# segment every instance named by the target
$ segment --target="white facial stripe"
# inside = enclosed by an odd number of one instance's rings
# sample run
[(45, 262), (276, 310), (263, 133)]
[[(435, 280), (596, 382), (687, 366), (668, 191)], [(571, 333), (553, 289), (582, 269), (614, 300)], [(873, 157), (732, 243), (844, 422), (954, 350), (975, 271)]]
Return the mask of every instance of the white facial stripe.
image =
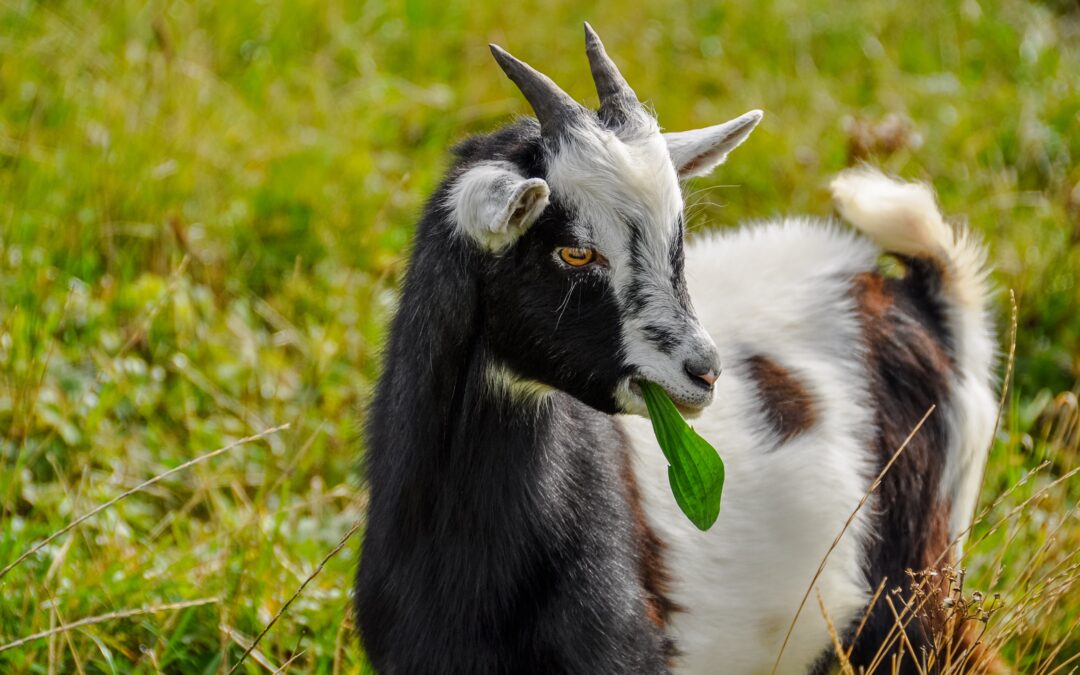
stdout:
[[(631, 142), (624, 142), (612, 132), (595, 125), (577, 129), (549, 159), (547, 181), (576, 214), (575, 233), (595, 245), (610, 262), (617, 293), (629, 287), (636, 267), (642, 267), (662, 277), (670, 277), (670, 246), (682, 207), (681, 191), (663, 139), (653, 121), (650, 133), (639, 132)], [(631, 241), (635, 236), (638, 260), (631, 263), (632, 248)]]
[(663, 385), (673, 397), (694, 405), (708, 398), (684, 373), (683, 362), (711, 348), (712, 343), (680, 295), (681, 291), (672, 260), (672, 248), (677, 236), (681, 236), (680, 221), (683, 203), (678, 180), (662, 135), (652, 120), (652, 129), (638, 130), (633, 138), (621, 139), (614, 133), (596, 126), (576, 129), (548, 159), (547, 180), (554, 193), (572, 209), (576, 217), (575, 234), (592, 243), (608, 259), (613, 287), (622, 307), (623, 346), (629, 363), (644, 376)]
[(622, 231), (622, 222), (635, 220), (647, 225), (669, 231), (682, 207), (682, 200), (677, 178), (668, 154), (666, 144), (657, 129), (628, 143), (621, 140), (612, 132), (594, 125), (576, 129), (549, 158), (547, 179), (552, 188), (576, 209), (581, 217), (598, 229), (612, 228)]

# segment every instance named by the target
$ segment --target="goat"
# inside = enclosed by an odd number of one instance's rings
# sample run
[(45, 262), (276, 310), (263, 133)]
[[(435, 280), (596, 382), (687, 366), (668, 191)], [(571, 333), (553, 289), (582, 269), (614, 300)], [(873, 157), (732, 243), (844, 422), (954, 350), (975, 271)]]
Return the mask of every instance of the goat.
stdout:
[[(841, 214), (864, 232), (862, 237), (826, 221), (788, 220), (695, 238), (685, 249), (681, 180), (707, 174), (744, 141), (763, 116), (758, 110), (709, 128), (663, 135), (586, 23), (586, 50), (601, 105), (596, 113), (579, 104), (545, 76), (493, 45), (494, 57), (537, 115), (459, 144), (447, 176), (428, 201), (419, 224), (368, 421), (366, 467), (370, 501), (354, 601), (358, 628), (371, 664), (386, 673), (768, 673), (816, 567), (880, 469), (932, 404), (938, 406), (836, 547), (816, 584), (857, 665), (867, 665), (892, 626), (884, 605), (868, 606), (881, 580), (912, 592), (904, 572), (943, 560), (970, 517), (993, 423), (992, 330), (986, 315), (982, 248), (944, 223), (927, 188), (895, 182), (869, 170), (842, 174), (832, 186)], [(727, 464), (727, 487), (720, 519), (711, 532), (698, 532), (678, 511), (636, 381), (658, 383), (719, 449)], [(778, 672), (804, 673), (827, 667), (832, 651), (827, 627), (817, 612), (805, 612), (796, 625)], [(935, 627), (918, 618), (905, 631), (914, 649), (929, 648)], [(875, 265), (883, 250), (906, 262), (905, 277), (884, 276)], [(856, 623), (868, 608), (871, 617), (856, 637)]]

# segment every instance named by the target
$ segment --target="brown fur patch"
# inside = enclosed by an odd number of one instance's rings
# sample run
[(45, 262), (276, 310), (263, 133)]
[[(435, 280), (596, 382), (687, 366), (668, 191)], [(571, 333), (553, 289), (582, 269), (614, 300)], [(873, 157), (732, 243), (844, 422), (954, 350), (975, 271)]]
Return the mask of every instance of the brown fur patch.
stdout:
[(954, 551), (946, 551), (950, 544), (949, 531), (949, 523), (951, 511), (951, 503), (937, 499), (927, 517), (925, 547), (923, 554), (922, 569), (931, 569), (939, 571), (944, 567), (952, 564), (954, 557)]
[[(952, 505), (939, 494), (948, 446), (955, 432), (947, 422), (954, 354), (941, 300), (941, 267), (930, 259), (899, 258), (907, 273), (899, 279), (873, 272), (860, 273), (852, 279), (851, 293), (863, 332), (863, 354), (871, 403), (874, 407), (876, 436), (870, 447), (879, 471), (895, 454), (931, 406), (937, 406), (883, 478), (875, 496), (874, 537), (867, 552), (867, 576), (872, 588), (884, 583), (887, 590), (873, 605), (863, 630), (851, 638), (851, 664), (858, 670), (875, 661), (881, 648), (898, 659), (895, 672), (906, 675), (941, 672), (944, 660), (953, 662), (948, 672), (1008, 672), (990, 649), (978, 643), (978, 630), (972, 630), (972, 621), (958, 620), (954, 583), (954, 551), (950, 549), (949, 523)], [(894, 639), (897, 626), (889, 605), (902, 612), (908, 606), (920, 608), (903, 622), (904, 647)], [(927, 658), (935, 660), (930, 668), (917, 664)], [(953, 593), (949, 606), (944, 602)]]
[[(872, 588), (885, 581), (888, 591), (871, 609), (868, 621), (853, 646), (851, 662), (857, 668), (869, 665), (896, 625), (888, 603), (901, 607), (911, 602), (940, 607), (941, 588), (917, 588), (917, 572), (949, 562), (945, 555), (948, 544), (949, 504), (940, 502), (939, 493), (949, 439), (946, 405), (950, 391), (951, 357), (937, 292), (939, 269), (931, 264), (903, 260), (908, 273), (902, 278), (892, 278), (873, 271), (854, 276), (851, 291), (863, 332), (863, 358), (869, 385), (870, 403), (874, 406), (876, 437), (870, 446), (879, 471), (897, 451), (932, 405), (937, 407), (882, 480), (875, 496), (874, 539), (868, 551), (867, 574)], [(915, 654), (931, 649), (944, 627), (934, 611), (921, 611), (903, 631)], [(920, 672), (910, 655), (898, 671), (904, 675)], [(945, 576), (939, 572), (934, 584)]]
[(944, 608), (943, 603), (949, 595), (951, 584), (949, 571), (955, 559), (955, 551), (949, 549), (950, 543), (948, 527), (952, 505), (937, 498), (927, 516), (925, 544), (921, 556), (921, 566), (914, 570), (919, 573), (917, 580), (922, 585), (927, 596), (925, 611), (925, 623), (934, 634), (940, 636), (950, 632), (947, 612)]
[(688, 175), (696, 171), (708, 161), (709, 161), (715, 156), (715, 152), (705, 152), (695, 157), (689, 162), (684, 165), (679, 171), (682, 176)]
[(879, 320), (884, 317), (893, 303), (892, 295), (885, 287), (886, 278), (877, 272), (865, 272), (856, 275), (853, 280), (853, 294), (857, 301), (859, 311), (865, 322), (871, 320)]
[[(922, 324), (919, 316), (913, 316), (912, 307), (908, 306), (897, 306), (899, 285), (906, 281), (889, 279), (876, 272), (867, 272), (856, 275), (853, 280), (853, 292), (864, 328), (865, 340), (874, 358), (879, 346), (894, 341), (902, 341), (904, 350), (917, 352), (925, 362), (917, 365), (930, 365), (931, 369), (923, 369), (923, 376), (929, 379), (943, 379), (952, 369), (953, 363), (943, 337), (936, 333), (936, 327)], [(919, 369), (912, 368), (912, 376), (919, 376)], [(912, 301), (905, 298), (905, 305)]]
[(961, 647), (969, 653), (961, 672), (970, 673), (977, 673), (981, 675), (1011, 675), (1015, 672), (999, 655), (995, 649), (985, 644), (977, 641), (980, 628), (969, 623), (961, 638)]
[[(622, 462), (619, 470), (625, 486), (627, 499), (633, 515), (635, 530), (635, 536), (639, 549), (639, 573), (641, 582), (645, 592), (646, 616), (657, 626), (663, 629), (669, 624), (670, 614), (684, 610), (667, 596), (670, 590), (671, 577), (665, 563), (665, 545), (648, 523), (641, 501), (641, 494), (633, 469), (633, 457), (628, 439), (624, 437)], [(666, 638), (665, 647), (669, 661), (675, 657), (677, 653), (673, 640)]]
[[(943, 605), (952, 593), (952, 577), (955, 564), (955, 549), (951, 547), (948, 529), (951, 510), (951, 502), (938, 500), (928, 518), (926, 547), (923, 553), (924, 580), (927, 586), (928, 599), (925, 620), (935, 638), (935, 649), (939, 656), (939, 662), (952, 661), (950, 672), (1002, 675), (1011, 672), (994, 649), (979, 641), (982, 624), (975, 621), (961, 619)], [(938, 572), (937, 576), (924, 576), (931, 571)]]
[(813, 398), (801, 382), (792, 375), (788, 370), (764, 355), (756, 355), (748, 358), (749, 373), (757, 388), (763, 403), (765, 414), (776, 432), (785, 442), (796, 436), (809, 430), (816, 421), (816, 413)]

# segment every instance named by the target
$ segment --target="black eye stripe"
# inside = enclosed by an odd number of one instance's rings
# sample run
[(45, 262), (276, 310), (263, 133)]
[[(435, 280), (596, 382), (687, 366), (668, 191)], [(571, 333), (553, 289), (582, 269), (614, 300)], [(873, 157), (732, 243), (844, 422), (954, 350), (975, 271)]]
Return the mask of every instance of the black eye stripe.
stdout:
[[(655, 282), (650, 282), (644, 258), (644, 234), (642, 225), (635, 220), (626, 220), (626, 226), (629, 232), (629, 265), (632, 272), (625, 296), (626, 309), (632, 313), (640, 313), (649, 305), (650, 287), (656, 286)], [(684, 237), (685, 225), (684, 216), (680, 213), (676, 218), (668, 253), (670, 268), (670, 285), (675, 299), (680, 309), (689, 312), (691, 305), (684, 275)]]
[(667, 326), (656, 324), (648, 324), (641, 328), (647, 339), (655, 345), (659, 351), (669, 356), (673, 354), (679, 343), (679, 339), (676, 331)]
[(690, 311), (691, 304), (684, 273), (684, 241), (685, 225), (684, 216), (680, 213), (676, 221), (674, 237), (670, 248), (671, 280), (676, 299), (684, 310)]
[(669, 252), (672, 268), (681, 267), (683, 258), (683, 245), (685, 232), (684, 219), (681, 213), (675, 221), (674, 231), (671, 243), (669, 247)]

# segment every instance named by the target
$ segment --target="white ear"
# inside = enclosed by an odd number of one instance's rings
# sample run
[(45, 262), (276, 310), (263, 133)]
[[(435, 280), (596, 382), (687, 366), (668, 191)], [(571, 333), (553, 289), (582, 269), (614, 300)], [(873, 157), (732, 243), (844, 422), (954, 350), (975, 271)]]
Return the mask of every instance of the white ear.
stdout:
[(729, 152), (743, 142), (763, 117), (763, 111), (755, 110), (722, 124), (692, 131), (665, 133), (664, 137), (667, 144), (670, 156), (680, 179), (706, 175), (725, 160)]
[(453, 184), (447, 202), (452, 210), (458, 230), (488, 250), (499, 251), (510, 245), (528, 229), (548, 204), (550, 191), (546, 182), (539, 178), (525, 178), (510, 162), (481, 162), (469, 168)]

